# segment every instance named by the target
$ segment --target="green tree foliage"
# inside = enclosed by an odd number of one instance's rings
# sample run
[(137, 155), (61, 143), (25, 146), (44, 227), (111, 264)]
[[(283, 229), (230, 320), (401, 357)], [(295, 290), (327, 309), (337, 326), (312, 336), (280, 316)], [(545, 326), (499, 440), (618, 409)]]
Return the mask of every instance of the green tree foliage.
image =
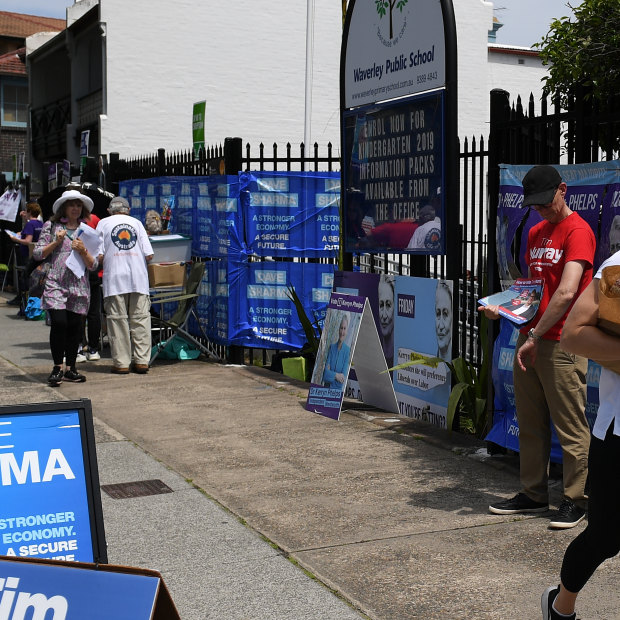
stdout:
[(549, 65), (549, 74), (545, 79), (545, 90), (553, 96), (557, 96), (559, 102), (565, 109), (570, 94), (575, 92), (575, 87), (583, 86), (590, 97), (599, 101), (603, 105), (610, 95), (620, 93), (620, 0), (583, 0), (578, 7), (566, 4), (574, 13), (574, 18), (562, 17), (553, 21), (546, 36), (537, 44), (543, 64)]

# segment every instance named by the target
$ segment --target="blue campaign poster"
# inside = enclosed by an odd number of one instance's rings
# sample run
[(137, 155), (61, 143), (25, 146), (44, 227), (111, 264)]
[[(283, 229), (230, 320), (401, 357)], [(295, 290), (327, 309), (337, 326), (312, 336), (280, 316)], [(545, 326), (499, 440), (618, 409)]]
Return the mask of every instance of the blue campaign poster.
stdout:
[[(492, 371), (492, 377), (494, 389), (493, 424), (485, 440), (489, 441), (517, 452), (519, 451), (519, 426), (517, 421), (513, 379), (513, 365), (519, 329), (506, 319), (500, 319), (500, 332), (494, 344)], [(598, 409), (598, 385), (600, 374), (600, 366), (591, 360), (588, 363), (586, 416), (592, 429)], [(551, 458), (553, 462), (562, 463), (562, 451), (552, 424)]]
[(287, 348), (301, 349), (306, 342), (306, 336), (293, 301), (288, 297), (288, 285), (292, 286), (300, 299), (310, 320), (322, 326), (333, 285), (334, 265), (307, 263), (263, 262), (261, 263), (250, 263), (246, 290), (240, 292), (241, 302), (239, 306), (243, 314), (239, 315), (237, 337), (244, 339), (245, 346), (264, 348), (283, 349)]
[(119, 182), (119, 194), (127, 199), (131, 207), (131, 211), (130, 215), (144, 223), (147, 210), (154, 210), (159, 212), (159, 202), (158, 198), (159, 192), (159, 179), (143, 179), (124, 181)]
[(340, 191), (340, 172), (248, 172), (240, 174), (241, 198), (245, 218), (246, 238), (248, 251), (259, 256), (280, 257), (336, 257), (339, 249), (340, 217), (339, 213)]
[(331, 294), (327, 309), (319, 349), (317, 353), (306, 406), (307, 409), (333, 419), (338, 420), (354, 350), (366, 301), (365, 297), (349, 295), (336, 292)]
[[(0, 558), (0, 588), (2, 592), (0, 612), (2, 618), (24, 618), (64, 620), (111, 620), (150, 620), (158, 604), (158, 598), (162, 580), (154, 574), (136, 574), (138, 569), (132, 569), (135, 573), (106, 570), (95, 570), (90, 566), (83, 568), (78, 565), (65, 566), (57, 564), (19, 562)], [(179, 618), (170, 599), (166, 601), (169, 618)]]
[(444, 228), (448, 215), (444, 201), (444, 141), (444, 103), (442, 90), (379, 106), (357, 108), (344, 114), (343, 123), (344, 232), (346, 252), (444, 254)]
[(208, 177), (197, 177), (194, 182), (195, 204), (195, 212), (192, 250), (194, 255), (200, 257), (223, 258), (240, 251), (244, 246), (244, 235), (243, 220), (239, 200), (239, 181), (237, 176), (216, 176)]
[[(98, 521), (94, 512), (101, 510), (93, 438), (89, 458), (86, 426), (92, 427), (92, 419), (88, 422), (85, 415), (91, 415), (89, 401), (71, 401), (62, 408), (63, 403), (50, 403), (4, 407), (0, 407), (0, 484), (2, 488), (2, 501), (0, 505), (0, 556), (30, 557), (91, 562), (100, 561), (105, 557), (105, 548), (99, 549), (104, 530), (98, 532), (90, 527)], [(97, 489), (93, 487), (93, 480), (97, 480)]]
[[(448, 361), (452, 359), (452, 282), (432, 279), (409, 277), (397, 277), (395, 284), (395, 314), (394, 318), (395, 348), (394, 364), (398, 365), (410, 360), (413, 353), (439, 358)], [(443, 428), (447, 428), (447, 408), (451, 387), (451, 374), (447, 365), (441, 361), (437, 366), (418, 364), (394, 371), (394, 388), (401, 415), (423, 420)]]

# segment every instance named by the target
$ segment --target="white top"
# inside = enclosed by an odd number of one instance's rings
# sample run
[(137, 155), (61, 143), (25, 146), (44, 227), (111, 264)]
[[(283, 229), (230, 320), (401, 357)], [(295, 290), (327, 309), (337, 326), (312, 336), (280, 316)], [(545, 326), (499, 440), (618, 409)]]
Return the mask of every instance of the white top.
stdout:
[(101, 219), (97, 227), (97, 231), (102, 236), (104, 262), (103, 262), (103, 297), (132, 293), (149, 294), (149, 287), (146, 257), (153, 255), (153, 250), (147, 234), (142, 224), (139, 220), (128, 215), (118, 214)]
[[(599, 407), (593, 430), (593, 435), (603, 441), (607, 432), (612, 422), (615, 422), (613, 431), (614, 435), (620, 436), (620, 375), (603, 367), (602, 366), (599, 383)], [(614, 265), (620, 265), (620, 252), (616, 252), (601, 265), (595, 277), (598, 281), (602, 276), (602, 270), (606, 267)]]
[(440, 239), (441, 231), (441, 219), (437, 217), (420, 226), (415, 230), (408, 244), (407, 249), (434, 249)]

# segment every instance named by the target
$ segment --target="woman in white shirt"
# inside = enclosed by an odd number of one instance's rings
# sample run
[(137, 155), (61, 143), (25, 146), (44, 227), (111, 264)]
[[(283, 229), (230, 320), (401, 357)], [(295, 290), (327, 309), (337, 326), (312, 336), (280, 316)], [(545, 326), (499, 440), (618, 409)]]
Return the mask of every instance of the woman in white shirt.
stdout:
[[(578, 594), (601, 563), (620, 552), (620, 528), (618, 521), (620, 501), (620, 375), (604, 366), (601, 371), (599, 386), (599, 408), (592, 434), (589, 456), (589, 474), (590, 486), (588, 508), (588, 526), (574, 539), (566, 550), (561, 570), (561, 585), (547, 589), (543, 594), (541, 603), (544, 619), (575, 618), (574, 608)], [(561, 345), (566, 351), (605, 363), (620, 360), (620, 337), (609, 335), (597, 327), (599, 304), (599, 283), (604, 268), (614, 265), (620, 265), (620, 252), (617, 252), (603, 263), (593, 280), (576, 302), (567, 319), (562, 332)]]

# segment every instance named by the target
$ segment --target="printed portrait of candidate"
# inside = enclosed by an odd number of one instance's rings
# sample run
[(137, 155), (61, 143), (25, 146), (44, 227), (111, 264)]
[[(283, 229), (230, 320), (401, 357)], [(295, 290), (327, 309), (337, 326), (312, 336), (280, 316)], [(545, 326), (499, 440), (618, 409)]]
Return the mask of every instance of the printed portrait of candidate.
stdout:
[(394, 293), (395, 281), (394, 275), (388, 274), (381, 274), (378, 285), (379, 325), (380, 323), (380, 338), (388, 369), (394, 365), (394, 311), (395, 297)]
[(609, 254), (610, 256), (620, 250), (620, 215), (615, 215), (611, 223), (609, 234)]
[(337, 340), (330, 345), (328, 351), (323, 374), (322, 385), (330, 388), (343, 390), (346, 383), (348, 373), (351, 351), (350, 346), (345, 342), (350, 322), (349, 312), (342, 312), (340, 316)]
[(451, 361), (451, 348), (453, 315), (452, 298), (452, 290), (447, 282), (438, 281), (436, 290), (435, 303), (435, 323), (437, 342), (437, 352), (436, 357), (446, 361)]

